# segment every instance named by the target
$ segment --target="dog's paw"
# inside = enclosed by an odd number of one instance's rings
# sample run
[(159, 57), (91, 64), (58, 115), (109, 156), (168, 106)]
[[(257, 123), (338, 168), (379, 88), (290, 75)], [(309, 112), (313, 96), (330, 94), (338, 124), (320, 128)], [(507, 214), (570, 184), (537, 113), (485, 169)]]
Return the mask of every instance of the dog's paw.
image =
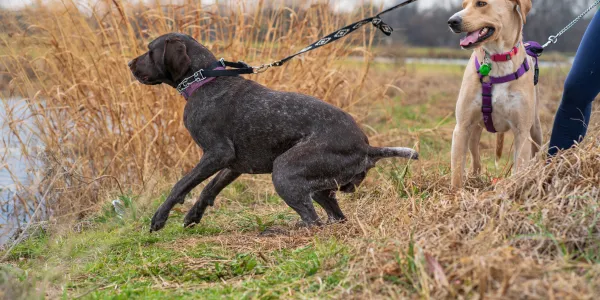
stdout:
[(193, 222), (189, 223), (185, 222), (183, 224), (183, 228), (185, 229), (189, 229), (194, 227), (199, 223)]
[(156, 212), (151, 221), (150, 232), (155, 232), (161, 230), (166, 224), (166, 223), (168, 216), (163, 216), (160, 210)]
[(309, 221), (298, 221), (300, 222), (296, 223), (296, 227), (301, 228), (319, 227), (323, 226), (323, 223), (319, 220), (314, 220), (314, 221), (307, 222)]
[(183, 227), (186, 228), (192, 228), (196, 226), (199, 222), (199, 220), (197, 221), (193, 220), (189, 220), (186, 218), (185, 220), (184, 218)]
[(203, 215), (201, 213), (197, 213), (193, 207), (192, 210), (189, 211), (184, 218), (184, 222), (183, 224), (184, 228), (190, 228), (200, 223), (201, 220)]
[(327, 221), (327, 224), (334, 224), (341, 223), (345, 223), (347, 222), (347, 218), (345, 217), (329, 217)]

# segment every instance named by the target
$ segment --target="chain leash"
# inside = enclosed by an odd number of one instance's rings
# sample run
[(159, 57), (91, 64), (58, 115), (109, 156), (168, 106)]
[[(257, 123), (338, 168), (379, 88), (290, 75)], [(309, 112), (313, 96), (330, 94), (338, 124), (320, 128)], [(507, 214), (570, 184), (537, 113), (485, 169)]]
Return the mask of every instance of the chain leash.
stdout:
[(558, 41), (558, 37), (562, 36), (564, 33), (570, 29), (592, 10), (600, 4), (600, 0), (596, 0), (593, 4), (575, 19), (558, 33), (558, 34), (550, 36), (547, 43), (541, 47), (545, 48), (551, 44), (556, 44)]

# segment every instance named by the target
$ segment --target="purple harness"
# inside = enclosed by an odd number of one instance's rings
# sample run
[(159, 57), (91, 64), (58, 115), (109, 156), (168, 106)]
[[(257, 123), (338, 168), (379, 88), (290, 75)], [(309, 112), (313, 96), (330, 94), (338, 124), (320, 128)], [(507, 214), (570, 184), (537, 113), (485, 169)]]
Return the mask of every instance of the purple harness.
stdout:
[[(494, 126), (492, 116), (493, 110), (492, 93), (494, 84), (498, 84), (507, 83), (518, 79), (528, 72), (530, 68), (527, 57), (525, 59), (523, 63), (516, 72), (505, 76), (497, 77), (489, 76), (489, 81), (485, 83), (483, 79), (487, 76), (482, 76), (479, 72), (481, 65), (477, 57), (475, 59), (475, 66), (478, 72), (482, 86), (482, 111), (484, 123), (488, 132), (495, 133), (497, 132)], [(529, 42), (525, 44), (526, 51), (528, 55), (534, 58), (535, 62), (535, 69), (534, 84), (537, 85), (539, 74), (538, 59), (539, 55), (537, 51), (538, 49), (542, 49), (540, 45), (536, 42)]]

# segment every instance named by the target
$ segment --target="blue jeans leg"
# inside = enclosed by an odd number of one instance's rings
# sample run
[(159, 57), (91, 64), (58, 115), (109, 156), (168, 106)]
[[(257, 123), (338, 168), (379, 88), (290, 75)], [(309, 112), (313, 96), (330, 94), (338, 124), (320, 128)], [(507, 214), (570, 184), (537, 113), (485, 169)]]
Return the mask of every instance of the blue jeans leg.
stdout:
[(574, 63), (565, 83), (563, 97), (555, 118), (549, 149), (549, 155), (555, 155), (559, 150), (570, 149), (576, 142), (580, 142), (585, 137), (589, 123), (593, 101), (600, 91), (600, 13), (596, 13), (583, 38), (576, 55)]

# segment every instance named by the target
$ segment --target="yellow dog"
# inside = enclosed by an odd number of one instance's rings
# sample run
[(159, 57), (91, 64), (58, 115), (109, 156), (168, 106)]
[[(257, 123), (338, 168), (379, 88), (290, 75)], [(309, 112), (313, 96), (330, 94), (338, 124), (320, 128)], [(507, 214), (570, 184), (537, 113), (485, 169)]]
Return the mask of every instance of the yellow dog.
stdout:
[(472, 171), (477, 176), (481, 170), (481, 162), (479, 150), (480, 137), (484, 128), (491, 132), (498, 133), (496, 155), (501, 156), (505, 132), (512, 130), (515, 136), (514, 171), (518, 171), (537, 153), (542, 142), (542, 133), (538, 110), (539, 103), (534, 82), (533, 58), (527, 55), (522, 38), (522, 28), (526, 21), (526, 17), (532, 6), (531, 0), (463, 0), (463, 10), (450, 17), (449, 26), (456, 33), (467, 33), (460, 43), (464, 49), (472, 49), (473, 53), (465, 72), (456, 108), (457, 123), (453, 135), (451, 165), (452, 186), (460, 189), (463, 185), (465, 164), (468, 146), (472, 155)]

